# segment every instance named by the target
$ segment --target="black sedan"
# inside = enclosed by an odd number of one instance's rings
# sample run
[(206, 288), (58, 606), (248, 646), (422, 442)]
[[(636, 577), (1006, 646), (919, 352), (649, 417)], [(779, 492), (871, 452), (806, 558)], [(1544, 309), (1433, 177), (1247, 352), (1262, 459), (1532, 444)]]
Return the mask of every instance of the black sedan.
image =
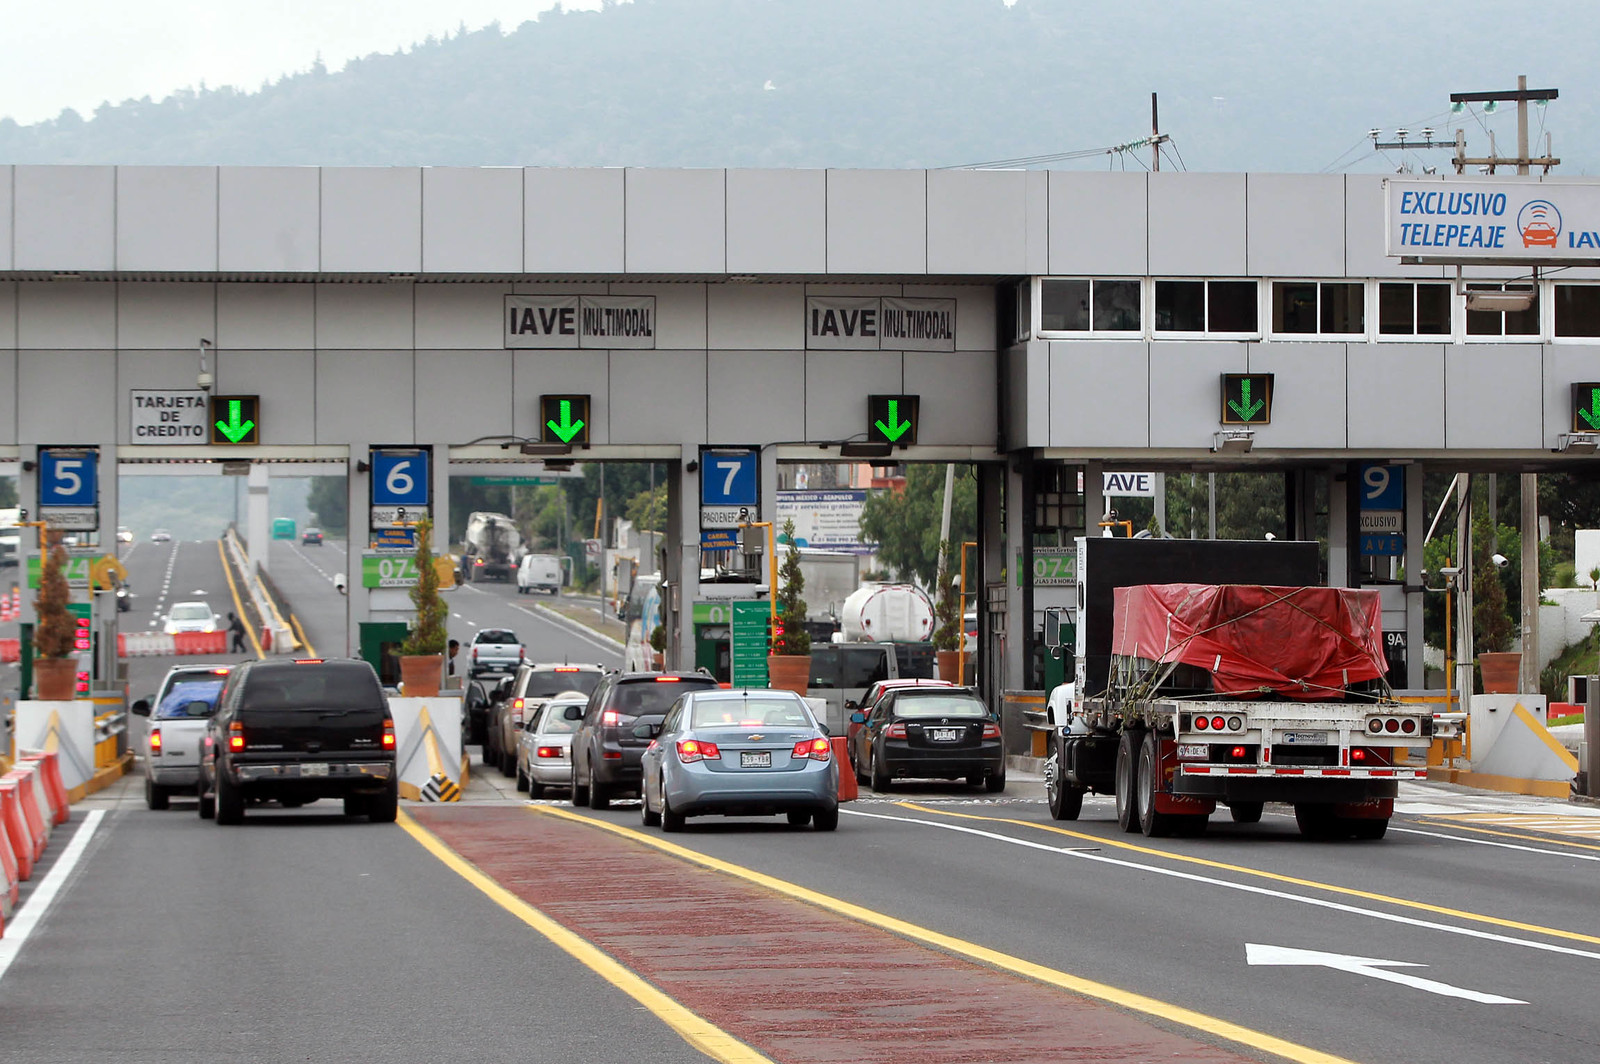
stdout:
[(302, 545), (323, 545), (323, 532), (318, 528), (307, 528), (303, 530), (301, 539)]
[(863, 724), (854, 751), (856, 776), (869, 782), (874, 791), (887, 792), (896, 778), (962, 779), (993, 794), (1004, 790), (1006, 779), (1003, 743), (998, 723), (981, 700), (971, 690), (931, 687), (889, 690), (871, 707), (870, 716), (854, 712), (850, 721)]

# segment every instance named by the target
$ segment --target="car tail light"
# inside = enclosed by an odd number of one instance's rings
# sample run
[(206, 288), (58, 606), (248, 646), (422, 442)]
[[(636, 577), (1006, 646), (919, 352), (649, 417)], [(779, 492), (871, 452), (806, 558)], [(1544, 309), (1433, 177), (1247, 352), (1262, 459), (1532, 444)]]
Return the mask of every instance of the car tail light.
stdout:
[[(324, 662), (324, 659), (316, 658), (308, 658), (306, 659), (294, 659), (294, 664), (320, 664)], [(213, 670), (220, 674), (226, 674), (228, 670), (222, 669), (220, 670)]]
[(801, 740), (796, 743), (791, 753), (791, 758), (797, 760), (809, 758), (820, 761), (827, 761), (831, 756), (831, 746), (827, 738), (817, 738), (808, 740)]
[(162, 751), (162, 737), (160, 729), (156, 728), (151, 730), (149, 734), (149, 742), (150, 750), (153, 755), (159, 755)]
[(209, 671), (215, 675), (227, 675), (231, 671), (227, 668), (214, 668)]
[(580, 671), (576, 666), (557, 666), (553, 671), (560, 673), (574, 673)]
[(703, 760), (720, 760), (720, 750), (715, 743), (700, 740), (689, 739), (677, 741), (676, 746), (680, 760), (684, 763), (691, 763)]
[(230, 724), (230, 732), (228, 742), (229, 750), (235, 752), (245, 750), (246, 742), (241, 722), (235, 721)]
[(536, 749), (536, 757), (543, 759), (558, 758), (561, 756), (561, 747), (541, 746)]
[(525, 701), (522, 697), (512, 700), (511, 709), (511, 716), (513, 723), (521, 724), (523, 721), (523, 713), (525, 706)]
[(386, 718), (383, 723), (383, 732), (381, 742), (383, 750), (394, 750), (396, 747), (396, 738), (394, 720)]
[(901, 739), (906, 738), (907, 734), (906, 725), (902, 722), (897, 722), (890, 725), (884, 730), (884, 738)]
[(666, 683), (675, 683), (680, 682), (680, 677), (674, 676), (655, 676), (655, 682)]
[(602, 715), (602, 724), (605, 726), (615, 726), (620, 724), (621, 718), (620, 712), (613, 710), (605, 710)]
[(1195, 729), (1201, 731), (1208, 730), (1210, 726), (1209, 719), (1203, 716), (1197, 716), (1192, 723)]
[(475, 663), (478, 659), (479, 651), (479, 647), (474, 647), (472, 653), (472, 658)]
[(525, 648), (519, 645), (519, 661), (525, 660), (526, 655)]
[(983, 726), (982, 739), (997, 739), (1001, 738), (1001, 732), (997, 723), (989, 722)]

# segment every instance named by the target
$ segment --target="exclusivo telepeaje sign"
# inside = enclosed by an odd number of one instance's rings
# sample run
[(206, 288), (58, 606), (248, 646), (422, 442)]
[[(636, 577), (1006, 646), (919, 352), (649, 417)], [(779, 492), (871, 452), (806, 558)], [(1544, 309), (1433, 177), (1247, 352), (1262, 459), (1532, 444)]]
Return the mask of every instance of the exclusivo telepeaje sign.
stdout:
[(1388, 256), (1437, 262), (1511, 261), (1548, 262), (1600, 260), (1600, 183), (1546, 183), (1481, 180), (1444, 181), (1391, 178), (1386, 180), (1386, 248)]

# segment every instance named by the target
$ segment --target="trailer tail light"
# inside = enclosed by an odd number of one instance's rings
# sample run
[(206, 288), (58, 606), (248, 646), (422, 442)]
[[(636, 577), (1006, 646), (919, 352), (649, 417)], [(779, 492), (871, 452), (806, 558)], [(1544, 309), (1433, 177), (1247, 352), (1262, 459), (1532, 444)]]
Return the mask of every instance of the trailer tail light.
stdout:
[(1348, 761), (1352, 764), (1364, 764), (1367, 759), (1367, 749), (1358, 747), (1351, 749), (1348, 753)]
[(235, 721), (230, 724), (228, 743), (229, 752), (236, 752), (244, 750), (246, 746), (246, 741), (243, 731), (243, 726), (239, 721)]
[(1383, 721), (1379, 718), (1370, 718), (1367, 723), (1367, 732), (1374, 734), (1382, 733), (1383, 725)]
[(907, 737), (907, 729), (905, 723), (901, 722), (897, 722), (888, 726), (884, 731), (883, 736), (888, 739), (903, 739)]
[(1227, 728), (1227, 723), (1226, 719), (1220, 716), (1215, 716), (1211, 718), (1210, 723), (1212, 730), (1219, 731), (1223, 730)]
[(396, 749), (396, 737), (394, 721), (392, 719), (386, 718), (383, 723), (383, 731), (381, 741), (381, 745), (384, 750), (392, 751)]
[(720, 751), (716, 743), (700, 740), (688, 739), (677, 741), (676, 748), (680, 761), (686, 764), (704, 760), (720, 760)]
[(1384, 722), (1384, 727), (1385, 731), (1391, 734), (1398, 733), (1400, 728), (1399, 721), (1393, 717)]
[(1235, 716), (1231, 716), (1227, 722), (1229, 730), (1234, 731), (1239, 731), (1243, 729), (1244, 723), (1241, 717)]
[(1210, 725), (1209, 718), (1202, 716), (1197, 716), (1192, 723), (1195, 730), (1204, 731), (1209, 729)]
[(800, 760), (808, 758), (820, 761), (828, 761), (831, 755), (831, 746), (827, 738), (817, 738), (813, 739), (797, 741), (791, 753), (791, 759)]
[(1417, 730), (1417, 722), (1413, 719), (1408, 718), (1401, 721), (1401, 731), (1406, 734), (1414, 734)]
[(986, 739), (997, 739), (1001, 738), (1000, 727), (995, 723), (989, 722), (984, 725), (981, 738)]
[(157, 756), (161, 755), (162, 749), (162, 737), (160, 728), (155, 728), (150, 731), (148, 739), (151, 754)]

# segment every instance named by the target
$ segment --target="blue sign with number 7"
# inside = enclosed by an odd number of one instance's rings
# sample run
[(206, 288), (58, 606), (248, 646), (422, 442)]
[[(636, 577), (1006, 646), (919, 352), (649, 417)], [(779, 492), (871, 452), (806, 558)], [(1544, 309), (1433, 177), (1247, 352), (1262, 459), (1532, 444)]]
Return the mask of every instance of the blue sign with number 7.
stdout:
[(740, 448), (736, 449), (706, 449), (701, 451), (701, 502), (703, 506), (725, 506), (754, 507), (759, 504), (758, 448)]

